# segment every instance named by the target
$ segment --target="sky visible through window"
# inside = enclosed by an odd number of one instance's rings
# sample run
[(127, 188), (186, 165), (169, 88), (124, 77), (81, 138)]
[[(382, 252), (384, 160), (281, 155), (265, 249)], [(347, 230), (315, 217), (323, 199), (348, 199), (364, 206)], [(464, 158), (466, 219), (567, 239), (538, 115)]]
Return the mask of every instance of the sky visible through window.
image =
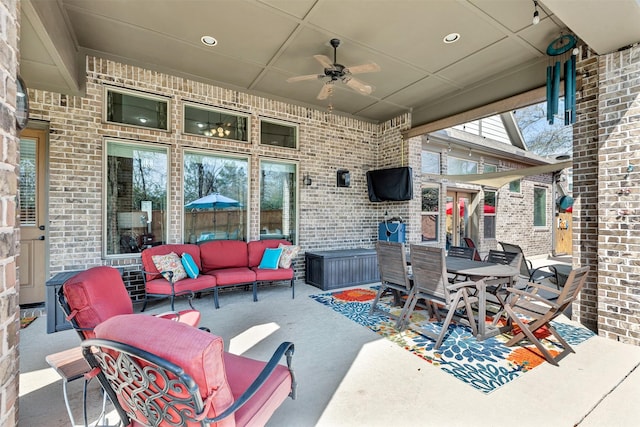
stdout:
[[(572, 150), (572, 125), (565, 126), (563, 117), (557, 116), (553, 124), (549, 124), (546, 115), (546, 102), (541, 103), (515, 110), (514, 114), (528, 150), (538, 155), (547, 157), (554, 158), (560, 155), (571, 154)], [(564, 98), (560, 98), (559, 103), (559, 111), (564, 112)]]

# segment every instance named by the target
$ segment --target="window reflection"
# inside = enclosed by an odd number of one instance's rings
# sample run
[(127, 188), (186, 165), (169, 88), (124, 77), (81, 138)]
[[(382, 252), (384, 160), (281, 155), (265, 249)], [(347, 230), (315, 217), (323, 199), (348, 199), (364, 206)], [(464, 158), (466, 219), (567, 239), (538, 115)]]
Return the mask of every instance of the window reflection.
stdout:
[(106, 234), (105, 239), (106, 255), (113, 255), (137, 253), (147, 247), (164, 243), (166, 226), (167, 182), (167, 149), (147, 145), (113, 141), (107, 141), (106, 180), (106, 226)]
[(295, 164), (266, 161), (261, 161), (260, 216), (260, 239), (274, 238), (285, 239), (295, 243), (296, 239), (297, 198), (296, 193), (297, 173)]
[(184, 159), (184, 195), (185, 209), (183, 233), (184, 241), (190, 243), (199, 243), (210, 240), (246, 240), (246, 220), (248, 169), (248, 159), (209, 154), (185, 152)]

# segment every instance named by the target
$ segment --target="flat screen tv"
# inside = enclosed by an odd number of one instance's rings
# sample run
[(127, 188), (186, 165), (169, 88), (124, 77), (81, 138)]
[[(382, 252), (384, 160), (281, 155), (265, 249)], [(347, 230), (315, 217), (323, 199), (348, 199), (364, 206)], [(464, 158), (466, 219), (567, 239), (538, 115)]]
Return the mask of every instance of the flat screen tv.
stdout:
[(366, 172), (369, 199), (371, 202), (394, 201), (404, 201), (413, 199), (412, 167), (397, 167), (395, 168), (373, 170)]

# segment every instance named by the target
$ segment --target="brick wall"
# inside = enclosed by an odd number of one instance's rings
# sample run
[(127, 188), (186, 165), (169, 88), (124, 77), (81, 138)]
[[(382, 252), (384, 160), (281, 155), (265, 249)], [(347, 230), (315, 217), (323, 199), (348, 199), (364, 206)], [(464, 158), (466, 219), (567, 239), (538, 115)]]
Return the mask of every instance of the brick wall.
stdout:
[(0, 0), (0, 54), (3, 59), (0, 63), (0, 135), (1, 139), (0, 172), (0, 426), (16, 426), (18, 422), (18, 413), (19, 353), (18, 349), (19, 337), (19, 314), (16, 266), (16, 257), (18, 253), (19, 230), (16, 226), (17, 166), (19, 139), (16, 134), (15, 119), (16, 83), (19, 55), (17, 48), (18, 44), (19, 24), (18, 20), (19, 2), (8, 0)]
[(597, 288), (598, 331), (600, 335), (640, 346), (640, 186), (640, 47), (636, 46), (625, 50), (600, 57), (598, 64), (599, 85), (598, 96), (598, 123), (597, 178), (599, 183), (598, 216), (598, 258), (599, 262)]
[[(400, 165), (400, 133), (410, 127), (410, 114), (380, 124), (370, 123), (316, 109), (298, 106), (221, 88), (90, 56), (86, 61), (87, 79), (86, 97), (75, 97), (35, 90), (31, 96), (32, 117), (48, 122), (50, 128), (49, 165), (50, 274), (65, 270), (75, 270), (101, 264), (123, 266), (131, 295), (141, 295), (141, 278), (137, 273), (140, 257), (111, 260), (102, 259), (102, 219), (103, 141), (106, 136), (162, 144), (170, 146), (170, 198), (168, 202), (169, 242), (182, 242), (182, 149), (186, 147), (248, 155), (250, 168), (249, 239), (254, 241), (259, 235), (259, 159), (274, 158), (297, 162), (299, 166), (299, 244), (306, 250), (364, 247), (372, 247), (377, 237), (377, 227), (387, 203), (373, 204), (368, 201), (365, 174), (367, 170), (386, 165)], [(171, 97), (171, 131), (167, 132), (103, 123), (102, 116), (104, 84)], [(251, 116), (251, 144), (182, 134), (182, 100), (244, 112)], [(259, 117), (275, 118), (299, 124), (299, 150), (259, 145)], [(351, 186), (346, 188), (336, 187), (336, 173), (339, 168), (351, 171)], [(406, 216), (408, 203), (401, 203), (397, 214)], [(304, 262), (297, 262), (297, 277), (303, 277)], [(308, 174), (313, 182), (309, 187), (302, 184), (302, 177)], [(387, 153), (383, 163), (378, 160), (380, 150)]]

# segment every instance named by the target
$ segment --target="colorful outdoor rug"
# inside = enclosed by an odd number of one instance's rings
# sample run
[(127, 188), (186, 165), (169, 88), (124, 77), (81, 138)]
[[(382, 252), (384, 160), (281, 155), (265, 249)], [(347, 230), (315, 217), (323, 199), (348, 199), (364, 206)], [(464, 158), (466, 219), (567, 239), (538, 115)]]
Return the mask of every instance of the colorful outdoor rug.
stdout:
[[(504, 345), (510, 337), (506, 334), (479, 341), (473, 336), (469, 327), (463, 325), (455, 324), (449, 326), (449, 333), (438, 350), (434, 351), (434, 341), (407, 328), (404, 332), (399, 332), (394, 328), (395, 322), (384, 315), (376, 314), (369, 316), (369, 310), (376, 293), (375, 287), (368, 289), (360, 288), (309, 296), (352, 320), (368, 328), (402, 347), (462, 381), (485, 393), (489, 393), (512, 381), (546, 361), (533, 345), (508, 347)], [(563, 323), (553, 322), (554, 327), (570, 345), (574, 346), (583, 342), (594, 335), (590, 330)], [(539, 337), (552, 354), (557, 354), (562, 347), (549, 332), (541, 331)], [(428, 322), (425, 311), (416, 311), (411, 319), (411, 323), (439, 331), (440, 324), (434, 325)], [(380, 308), (398, 315), (402, 307), (391, 307), (390, 303), (392, 299), (390, 295), (381, 299)]]
[(20, 325), (21, 329), (23, 329), (27, 327), (34, 321), (38, 318), (36, 317), (21, 317), (20, 320)]

